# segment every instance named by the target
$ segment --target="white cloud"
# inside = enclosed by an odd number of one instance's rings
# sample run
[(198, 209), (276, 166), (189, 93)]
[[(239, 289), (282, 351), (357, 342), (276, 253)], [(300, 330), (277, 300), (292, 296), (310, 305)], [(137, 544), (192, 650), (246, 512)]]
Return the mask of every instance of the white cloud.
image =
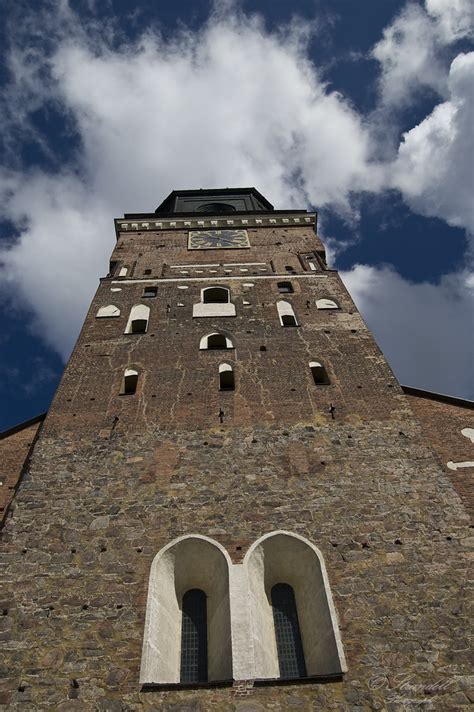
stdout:
[(406, 201), (415, 212), (444, 219), (450, 225), (465, 228), (474, 235), (474, 81), (474, 53), (457, 55), (452, 64), (448, 83), (450, 95), (449, 100), (435, 107), (432, 113), (417, 126), (404, 135), (392, 173), (393, 186), (401, 191)]
[(437, 20), (440, 33), (446, 43), (450, 43), (459, 39), (473, 36), (474, 30), (474, 5), (471, 0), (426, 0), (426, 8), (428, 13)]
[(372, 54), (381, 64), (380, 89), (382, 106), (392, 109), (408, 104), (421, 89), (430, 89), (443, 96), (447, 88), (447, 69), (449, 62), (446, 48), (460, 39), (472, 37), (474, 14), (472, 0), (426, 0), (426, 9), (416, 3), (407, 3), (396, 18), (383, 32), (383, 38), (374, 46)]
[(343, 280), (401, 383), (411, 386), (462, 397), (474, 398), (474, 342), (472, 331), (474, 308), (474, 279), (471, 273), (455, 273), (444, 276), (438, 284), (422, 283), (412, 283), (404, 279), (391, 268), (375, 268), (364, 265), (357, 265), (351, 270), (341, 274)]

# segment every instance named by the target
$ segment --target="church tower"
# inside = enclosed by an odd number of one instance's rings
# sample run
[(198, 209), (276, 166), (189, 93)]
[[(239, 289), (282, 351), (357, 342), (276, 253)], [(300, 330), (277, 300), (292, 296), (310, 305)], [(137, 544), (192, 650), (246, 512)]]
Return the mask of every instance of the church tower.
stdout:
[(276, 210), (255, 188), (173, 191), (153, 213), (128, 214), (115, 220), (117, 242), (33, 452), (4, 531), (6, 557), (4, 607), (7, 681), (0, 698), (10, 709), (203, 711), (407, 709), (428, 697), (448, 709), (460, 709), (469, 702), (463, 681), (469, 670), (465, 576), (468, 544), (465, 509), (428, 444), (407, 399), (335, 270), (327, 268), (324, 246), (316, 234), (316, 214), (302, 210)]

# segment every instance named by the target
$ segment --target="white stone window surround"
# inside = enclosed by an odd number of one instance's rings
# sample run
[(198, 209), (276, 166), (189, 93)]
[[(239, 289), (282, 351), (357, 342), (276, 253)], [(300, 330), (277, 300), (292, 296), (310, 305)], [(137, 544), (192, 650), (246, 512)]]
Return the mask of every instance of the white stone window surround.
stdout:
[(321, 310), (328, 309), (340, 309), (339, 305), (338, 304), (335, 300), (328, 298), (323, 298), (316, 300), (316, 307)]
[(234, 347), (233, 341), (231, 337), (225, 332), (221, 331), (214, 331), (206, 334), (200, 339), (199, 350), (209, 350), (208, 341), (209, 338), (217, 335), (225, 337), (226, 346), (225, 348), (229, 349), (233, 349)]
[[(193, 317), (236, 317), (236, 309), (234, 304), (230, 300), (230, 290), (228, 287), (219, 285), (218, 287), (206, 287), (201, 290), (201, 299), (199, 303), (193, 305)], [(207, 303), (204, 301), (206, 292), (211, 289), (220, 289), (227, 292), (227, 302), (213, 302)]]
[(119, 308), (116, 306), (111, 304), (109, 305), (103, 306), (99, 308), (96, 314), (96, 318), (104, 318), (119, 317), (121, 313)]
[(182, 597), (186, 591), (192, 588), (199, 588), (206, 593), (208, 608), (208, 671), (209, 681), (232, 679), (232, 651), (229, 585), (231, 562), (230, 557), (224, 547), (208, 537), (196, 534), (178, 537), (158, 552), (153, 561), (150, 573), (140, 678), (140, 684), (180, 683), (181, 609)]
[(148, 325), (150, 312), (150, 308), (146, 305), (142, 304), (135, 304), (131, 309), (128, 321), (126, 327), (124, 334), (129, 334), (133, 333), (133, 321), (146, 321), (146, 325), (144, 330), (137, 333), (145, 333), (148, 329)]
[[(221, 635), (219, 657), (221, 668), (211, 666), (211, 651), (209, 651), (209, 680), (228, 679), (240, 680), (279, 679), (279, 671), (270, 594), (271, 588), (275, 583), (287, 583), (294, 588), (308, 676), (342, 674), (348, 671), (323, 556), (317, 547), (300, 535), (284, 530), (278, 530), (261, 536), (249, 549), (242, 564), (232, 564), (224, 546), (203, 535), (186, 535), (173, 540), (158, 553), (153, 561), (150, 574), (140, 677), (140, 684), (179, 683), (181, 611), (178, 602), (182, 589), (196, 586), (205, 591), (216, 585), (217, 572), (211, 567), (217, 562), (224, 590), (228, 574), (228, 588), (230, 636)], [(189, 540), (206, 542), (220, 552), (208, 556), (213, 549), (208, 548), (203, 559), (203, 552), (190, 545), (184, 561), (177, 562), (180, 552), (178, 546)], [(215, 601), (208, 620), (208, 634), (212, 635), (210, 619), (217, 611)], [(222, 628), (225, 618), (221, 617), (215, 629)], [(175, 579), (175, 569), (180, 567), (177, 585)], [(185, 585), (179, 577), (184, 575), (189, 576)], [(225, 592), (222, 604), (227, 617)], [(213, 579), (210, 584), (206, 577), (207, 571)], [(194, 571), (200, 571), (198, 578), (194, 577)], [(188, 571), (188, 560), (192, 570)]]
[[(295, 313), (292, 305), (289, 301), (285, 300), (277, 300), (277, 311), (281, 326), (299, 326), (299, 323)], [(291, 320), (292, 322), (294, 319), (294, 323), (284, 323)]]

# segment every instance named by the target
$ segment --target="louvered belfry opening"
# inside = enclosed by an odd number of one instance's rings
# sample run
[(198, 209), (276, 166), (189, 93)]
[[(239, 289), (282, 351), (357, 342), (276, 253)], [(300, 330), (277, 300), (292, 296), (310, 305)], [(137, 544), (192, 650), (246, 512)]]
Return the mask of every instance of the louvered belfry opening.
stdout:
[(206, 595), (201, 589), (190, 589), (183, 595), (182, 606), (181, 654), (180, 682), (185, 683), (199, 683), (208, 681), (207, 620), (207, 606)]
[(307, 677), (306, 669), (295, 598), (293, 588), (289, 585), (282, 582), (273, 586), (271, 590), (271, 597), (278, 657), (281, 678), (296, 678)]

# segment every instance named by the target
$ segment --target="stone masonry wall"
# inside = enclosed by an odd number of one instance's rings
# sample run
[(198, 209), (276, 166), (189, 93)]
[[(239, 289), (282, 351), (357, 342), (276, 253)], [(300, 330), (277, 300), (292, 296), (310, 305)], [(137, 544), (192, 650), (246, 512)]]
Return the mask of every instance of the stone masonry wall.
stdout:
[(430, 444), (439, 459), (440, 463), (460, 496), (471, 518), (471, 523), (474, 519), (474, 465), (470, 467), (458, 467), (454, 470), (447, 465), (448, 461), (455, 465), (461, 462), (474, 462), (474, 444), (471, 439), (463, 435), (461, 431), (467, 428), (474, 430), (474, 407), (467, 403), (463, 405), (410, 394), (407, 399), (422, 424), (423, 429)]
[[(145, 250), (162, 256), (151, 266), (157, 299), (141, 299), (144, 282), (110, 278), (102, 280), (49, 413), (4, 532), (1, 638), (5, 650), (0, 701), (10, 710), (108, 711), (163, 710), (167, 712), (329, 710), (467, 709), (474, 699), (469, 677), (468, 571), (473, 542), (464, 506), (430, 448), (408, 402), (336, 273), (320, 267), (311, 275), (301, 253), (321, 250), (320, 242), (305, 229), (262, 229), (251, 235), (252, 250), (187, 252), (185, 232), (140, 236), (120, 250), (121, 236), (116, 252), (127, 252), (145, 270)], [(149, 571), (154, 555), (174, 538), (189, 532), (210, 536), (226, 547), (234, 562), (240, 562), (253, 541), (276, 528), (307, 536), (324, 554), (348, 664), (342, 683), (275, 684), (261, 688), (243, 680), (230, 687), (143, 692), (138, 683)], [(192, 319), (192, 307), (216, 263), (236, 305), (236, 318)], [(131, 305), (144, 302), (152, 308), (147, 334), (123, 335)], [(221, 328), (234, 338), (235, 350), (199, 352), (200, 337)], [(291, 300), (301, 325), (282, 329), (275, 309), (278, 298)], [(224, 262), (269, 262), (268, 274), (224, 273)], [(232, 363), (237, 381), (235, 392), (220, 392), (216, 373), (221, 362)], [(136, 395), (119, 396), (121, 377), (129, 365), (141, 371)], [(307, 363), (322, 360), (330, 375), (331, 385), (315, 386)], [(168, 267), (199, 262), (209, 273), (168, 276)], [(119, 318), (95, 319), (98, 308), (112, 302), (122, 310)], [(316, 298), (335, 298), (341, 311), (316, 310)], [(294, 295), (279, 294), (276, 283), (286, 277), (294, 286)]]
[(11, 429), (0, 436), (0, 528), (2, 527), (6, 518), (17, 487), (19, 483), (23, 467), (37, 436), (42, 420), (34, 419), (33, 423), (29, 421), (23, 426)]

